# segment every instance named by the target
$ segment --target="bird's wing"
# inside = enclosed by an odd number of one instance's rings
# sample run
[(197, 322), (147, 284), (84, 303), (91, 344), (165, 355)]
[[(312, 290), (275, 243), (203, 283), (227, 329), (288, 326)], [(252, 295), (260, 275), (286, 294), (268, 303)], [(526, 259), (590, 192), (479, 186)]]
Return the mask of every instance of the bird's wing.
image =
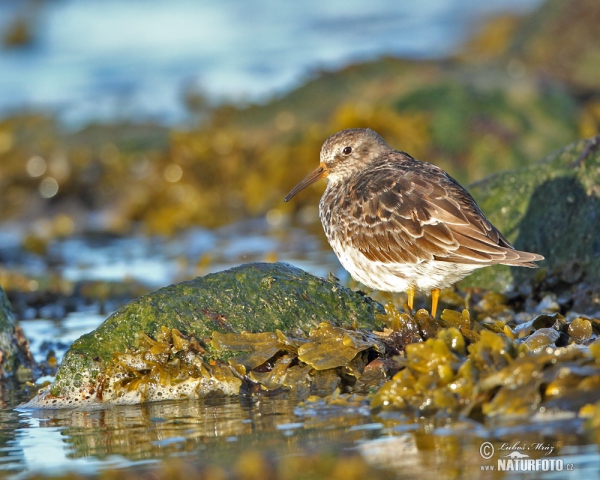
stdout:
[(418, 169), (386, 166), (370, 171), (370, 175), (361, 177), (352, 188), (348, 188), (341, 207), (351, 208), (344, 216), (349, 221), (345, 222), (345, 238), (369, 259), (386, 263), (418, 263), (429, 260), (434, 260), (476, 265), (507, 264), (536, 267), (530, 262), (544, 258), (538, 255), (514, 250), (507, 240), (485, 217), (468, 192), (442, 170), (433, 165), (415, 161)]

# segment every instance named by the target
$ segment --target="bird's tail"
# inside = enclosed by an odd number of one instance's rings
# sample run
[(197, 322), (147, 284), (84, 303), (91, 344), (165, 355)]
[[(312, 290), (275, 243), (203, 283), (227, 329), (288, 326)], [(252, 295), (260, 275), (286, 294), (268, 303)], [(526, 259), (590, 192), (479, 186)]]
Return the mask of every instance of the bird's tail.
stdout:
[(539, 266), (532, 262), (544, 260), (544, 256), (538, 254), (511, 249), (507, 249), (505, 259), (498, 263), (505, 265), (514, 266), (518, 266), (532, 268), (538, 268)]

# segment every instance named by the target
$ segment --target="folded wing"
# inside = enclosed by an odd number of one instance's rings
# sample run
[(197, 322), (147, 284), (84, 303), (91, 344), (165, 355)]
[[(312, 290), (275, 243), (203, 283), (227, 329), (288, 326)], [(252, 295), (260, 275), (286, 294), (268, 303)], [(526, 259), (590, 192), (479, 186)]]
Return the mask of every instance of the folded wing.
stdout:
[(498, 264), (532, 267), (538, 267), (532, 262), (544, 259), (541, 255), (515, 250), (506, 239), (486, 218), (468, 192), (442, 170), (431, 164), (414, 161), (419, 171), (413, 167), (383, 165), (370, 171), (370, 175), (354, 183), (352, 190), (348, 190), (339, 206), (348, 220), (345, 224), (345, 238), (349, 239), (352, 246), (364, 254), (368, 259), (385, 263), (417, 263), (432, 260), (484, 266)]

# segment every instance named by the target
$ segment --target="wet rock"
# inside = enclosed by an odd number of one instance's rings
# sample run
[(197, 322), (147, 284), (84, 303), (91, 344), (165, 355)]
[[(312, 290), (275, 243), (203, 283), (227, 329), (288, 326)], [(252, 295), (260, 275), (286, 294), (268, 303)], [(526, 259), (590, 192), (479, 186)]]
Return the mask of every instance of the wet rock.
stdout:
[(557, 331), (551, 328), (542, 328), (529, 335), (525, 343), (531, 350), (535, 350), (540, 349), (547, 346), (554, 346), (556, 342), (560, 336), (560, 332)]
[(35, 362), (29, 348), (29, 343), (20, 328), (14, 324), (10, 304), (2, 288), (0, 286), (0, 379), (12, 374), (18, 374), (16, 379), (23, 379), (28, 380), (31, 376), (31, 368), (34, 366)]
[[(325, 322), (333, 327), (372, 328), (377, 324), (375, 316), (384, 312), (383, 307), (369, 298), (327, 280), (321, 279), (286, 264), (254, 263), (166, 287), (134, 300), (111, 316), (94, 331), (79, 338), (66, 353), (53, 385), (33, 400), (30, 406), (45, 407), (63, 407), (103, 401), (130, 403), (167, 398), (238, 394), (241, 385), (239, 368), (257, 367), (256, 359), (241, 359), (231, 365), (223, 363), (238, 350), (252, 350), (243, 344), (250, 339), (245, 337), (234, 339), (226, 335), (252, 331), (259, 336), (256, 351), (260, 364), (280, 350), (297, 351), (302, 342), (274, 333), (259, 333), (297, 330), (306, 335), (317, 325)], [(360, 339), (348, 338), (346, 343), (358, 343), (357, 352), (364, 349)], [(269, 382), (274, 386), (278, 380), (274, 378)]]
[(554, 293), (547, 293), (543, 298), (537, 306), (535, 310), (536, 313), (552, 313), (560, 311), (560, 306), (557, 300), (557, 295)]
[[(491, 325), (483, 324), (475, 340), (471, 340), (456, 327), (438, 330), (436, 338), (429, 338), (425, 342), (406, 346), (404, 367), (377, 391), (370, 404), (373, 410), (401, 411), (405, 414), (414, 414), (415, 418), (434, 414), (438, 417), (465, 418), (485, 422), (493, 417), (529, 417), (533, 414), (549, 409), (576, 412), (586, 404), (592, 404), (600, 400), (600, 367), (597, 360), (600, 355), (600, 343), (595, 340), (594, 325), (597, 319), (578, 319), (573, 321), (565, 334), (553, 327), (563, 321), (555, 314), (556, 320), (551, 315), (532, 323), (533, 332), (522, 339), (514, 339), (519, 332), (513, 331), (511, 336), (487, 330)], [(460, 319), (461, 314), (454, 315), (444, 312), (448, 318)], [(590, 342), (588, 347), (584, 347), (581, 342)], [(511, 331), (506, 325), (506, 334)]]
[(573, 303), (572, 310), (579, 312), (583, 312), (596, 313), (600, 316), (600, 283), (595, 285), (590, 285), (585, 283), (581, 283), (576, 285), (573, 292)]
[[(600, 187), (600, 153), (592, 140), (576, 142), (550, 155), (534, 165), (493, 175), (470, 186), (469, 190), (492, 223), (505, 234), (517, 249), (540, 253), (547, 259), (539, 263), (541, 270), (502, 266), (481, 269), (465, 279), (462, 285), (504, 290), (511, 285), (534, 281), (544, 281), (553, 291), (568, 286), (573, 279), (595, 285), (600, 284)], [(576, 265), (577, 275), (572, 275)]]
[(573, 320), (570, 324), (568, 330), (569, 335), (573, 338), (576, 343), (581, 343), (591, 338), (593, 332), (592, 328), (592, 324), (589, 319), (579, 317)]

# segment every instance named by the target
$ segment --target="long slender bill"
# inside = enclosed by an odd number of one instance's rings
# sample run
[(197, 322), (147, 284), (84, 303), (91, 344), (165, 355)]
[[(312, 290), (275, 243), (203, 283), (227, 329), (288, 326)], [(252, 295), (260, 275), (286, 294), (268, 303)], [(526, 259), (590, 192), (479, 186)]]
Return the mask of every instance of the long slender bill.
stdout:
[(308, 175), (295, 186), (288, 194), (284, 199), (285, 202), (287, 202), (293, 198), (299, 192), (304, 189), (318, 180), (327, 176), (328, 172), (327, 168), (322, 162), (315, 170)]

